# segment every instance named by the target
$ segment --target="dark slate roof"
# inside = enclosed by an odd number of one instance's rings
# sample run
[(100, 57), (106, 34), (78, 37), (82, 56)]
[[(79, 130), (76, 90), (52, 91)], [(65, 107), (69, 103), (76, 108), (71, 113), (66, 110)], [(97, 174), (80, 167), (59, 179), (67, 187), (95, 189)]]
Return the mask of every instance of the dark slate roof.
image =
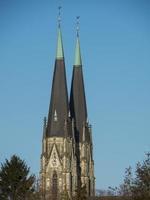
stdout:
[(83, 127), (86, 123), (87, 119), (87, 110), (85, 94), (84, 84), (83, 77), (82, 66), (74, 66), (73, 70), (72, 83), (71, 88), (70, 101), (70, 105), (71, 117), (75, 120), (76, 132), (76, 139), (81, 141), (82, 139), (83, 131)]
[(63, 137), (65, 134), (64, 130), (65, 120), (67, 120), (68, 116), (68, 97), (67, 88), (66, 75), (64, 59), (63, 58), (61, 59), (56, 59), (55, 64), (53, 79), (52, 86), (51, 94), (51, 98), (49, 110), (48, 120), (47, 124), (47, 128), (46, 133), (47, 137), (55, 136), (59, 137)]

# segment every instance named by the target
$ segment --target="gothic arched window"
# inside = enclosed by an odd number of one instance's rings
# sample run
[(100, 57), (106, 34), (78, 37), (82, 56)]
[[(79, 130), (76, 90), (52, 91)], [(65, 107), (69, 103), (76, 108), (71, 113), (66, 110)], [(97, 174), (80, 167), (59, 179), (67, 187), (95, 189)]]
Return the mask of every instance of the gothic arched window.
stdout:
[(53, 172), (52, 183), (52, 196), (54, 200), (58, 199), (57, 198), (57, 189), (58, 191), (57, 183), (58, 185), (57, 180), (57, 175), (56, 171)]

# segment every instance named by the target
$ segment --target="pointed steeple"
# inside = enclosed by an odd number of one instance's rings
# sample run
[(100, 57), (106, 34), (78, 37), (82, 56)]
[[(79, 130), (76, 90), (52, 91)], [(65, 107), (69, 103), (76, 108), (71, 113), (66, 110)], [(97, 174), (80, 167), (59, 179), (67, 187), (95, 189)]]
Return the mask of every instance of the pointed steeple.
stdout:
[(75, 51), (75, 61), (73, 69), (72, 82), (71, 87), (70, 100), (70, 104), (71, 118), (73, 118), (75, 122), (76, 130), (76, 134), (77, 138), (76, 139), (81, 141), (83, 136), (83, 124), (85, 124), (87, 120), (87, 110), (85, 94), (84, 84), (82, 68), (81, 57), (80, 47), (79, 38), (79, 33), (77, 28), (76, 48)]
[(58, 31), (57, 46), (56, 55), (56, 59), (63, 59), (64, 57), (63, 44), (62, 40), (61, 25), (61, 11), (60, 13), (61, 9), (61, 6), (59, 6), (58, 9), (59, 9), (58, 18)]
[(62, 40), (62, 36), (60, 24), (59, 25), (58, 30), (58, 34), (57, 47), (56, 55), (56, 59), (63, 59), (64, 57), (63, 45)]
[(54, 136), (59, 137), (63, 137), (65, 133), (64, 132), (64, 125), (65, 121), (68, 117), (68, 110), (69, 112), (68, 105), (68, 94), (67, 89), (66, 74), (64, 57), (63, 46), (62, 37), (60, 27), (60, 14), (59, 12), (58, 25), (58, 31), (57, 50), (55, 62), (55, 66), (54, 70), (52, 86), (51, 95), (51, 99), (50, 103), (49, 110), (47, 125), (47, 136), (50, 137)]
[(76, 43), (75, 56), (74, 66), (78, 66), (82, 65), (81, 57), (80, 46), (79, 35), (77, 35)]
[(76, 44), (75, 53), (75, 57), (74, 66), (78, 66), (82, 65), (81, 56), (80, 47), (79, 32), (79, 15), (77, 18), (77, 26), (76, 30), (77, 28), (76, 32), (77, 31), (76, 35), (77, 33)]

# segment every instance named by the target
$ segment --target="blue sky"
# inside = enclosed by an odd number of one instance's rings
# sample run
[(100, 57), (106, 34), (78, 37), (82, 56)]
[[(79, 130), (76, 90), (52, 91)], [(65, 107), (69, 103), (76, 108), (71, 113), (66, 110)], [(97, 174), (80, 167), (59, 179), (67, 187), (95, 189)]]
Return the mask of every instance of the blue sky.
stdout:
[(134, 167), (136, 162), (144, 159), (144, 153), (150, 150), (150, 11), (150, 0), (85, 0), (68, 1), (40, 0), (0, 0), (0, 162), (3, 162), (5, 158), (9, 158), (13, 154), (17, 154), (26, 160), (32, 171), (38, 175), (40, 163), (41, 143), (43, 118), (48, 112), (50, 97), (51, 84), (56, 50), (58, 5), (62, 4), (62, 29), (68, 85), (68, 92), (70, 89), (70, 84), (72, 73), (72, 67), (74, 59), (75, 39), (75, 17), (80, 14), (80, 36), (86, 94), (88, 107), (89, 119), (93, 127), (93, 135), (95, 166), (96, 188), (106, 188), (109, 186), (117, 186), (122, 182), (125, 169), (130, 165)]

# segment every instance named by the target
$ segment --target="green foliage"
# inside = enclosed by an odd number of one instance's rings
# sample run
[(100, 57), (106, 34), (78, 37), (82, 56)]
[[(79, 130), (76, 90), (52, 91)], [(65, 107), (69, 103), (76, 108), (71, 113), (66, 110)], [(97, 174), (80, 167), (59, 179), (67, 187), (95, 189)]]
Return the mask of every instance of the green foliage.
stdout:
[(121, 196), (125, 197), (123, 198), (128, 200), (132, 199), (132, 187), (133, 181), (132, 168), (130, 167), (128, 168), (126, 168), (125, 173), (124, 183), (121, 185), (120, 184), (119, 192), (118, 192), (120, 196)]
[(119, 194), (125, 198), (123, 199), (134, 200), (150, 200), (150, 153), (146, 153), (146, 158), (142, 163), (138, 162), (136, 166), (135, 177), (133, 177), (131, 167), (127, 168), (126, 170), (124, 182), (120, 187)]
[(133, 196), (135, 200), (149, 200), (150, 198), (150, 153), (147, 153), (146, 156), (147, 156), (145, 160), (144, 160), (142, 164), (139, 162), (137, 163), (136, 170), (136, 177), (134, 181), (133, 182), (132, 190)]
[(6, 160), (2, 165), (1, 163), (0, 176), (0, 199), (3, 200), (11, 199), (12, 200), (23, 200), (32, 195), (34, 190), (34, 185), (35, 177), (32, 175), (29, 176), (30, 169), (27, 166), (25, 162), (18, 157), (19, 156), (13, 155), (10, 160), (10, 161), (6, 159)]

